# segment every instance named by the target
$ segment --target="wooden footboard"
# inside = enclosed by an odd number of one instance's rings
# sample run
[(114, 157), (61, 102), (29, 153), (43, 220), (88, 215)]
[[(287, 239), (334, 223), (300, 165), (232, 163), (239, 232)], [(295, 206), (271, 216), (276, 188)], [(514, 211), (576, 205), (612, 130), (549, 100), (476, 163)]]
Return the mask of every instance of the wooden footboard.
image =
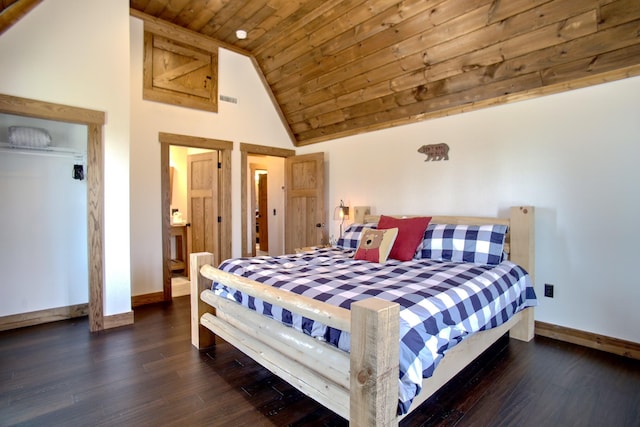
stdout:
[[(222, 338), (307, 395), (350, 421), (354, 425), (393, 425), (397, 422), (399, 339), (399, 305), (375, 298), (357, 302), (348, 310), (322, 303), (311, 299), (257, 283), (219, 270), (208, 264), (210, 254), (191, 254), (192, 276), (192, 319), (199, 319), (192, 327), (192, 344), (200, 349), (213, 344), (210, 331)], [(209, 289), (212, 280), (219, 282), (332, 327), (351, 333), (351, 352), (347, 353), (237, 304), (216, 295)], [(200, 296), (194, 301), (193, 295)]]
[[(395, 426), (402, 417), (397, 417), (399, 364), (399, 316), (400, 308), (398, 304), (372, 298), (354, 303), (349, 311), (224, 272), (212, 267), (213, 255), (205, 253), (193, 253), (191, 257), (191, 276), (192, 344), (198, 348), (207, 348), (215, 343), (215, 334), (236, 347), (307, 395), (348, 420), (355, 426)], [(529, 307), (500, 327), (474, 334), (449, 351), (436, 370), (435, 375), (423, 381), (423, 390), (414, 401), (412, 409), (418, 406), (510, 329), (512, 337), (526, 341), (532, 340), (534, 330), (533, 309)], [(308, 318), (351, 334), (351, 350), (349, 354), (226, 299), (216, 296), (210, 289), (212, 280), (219, 282), (272, 304), (277, 305)], [(533, 208), (512, 208), (511, 214), (520, 217), (516, 221), (527, 227), (526, 232), (521, 229), (512, 230), (511, 249), (524, 267), (532, 266), (533, 236)]]

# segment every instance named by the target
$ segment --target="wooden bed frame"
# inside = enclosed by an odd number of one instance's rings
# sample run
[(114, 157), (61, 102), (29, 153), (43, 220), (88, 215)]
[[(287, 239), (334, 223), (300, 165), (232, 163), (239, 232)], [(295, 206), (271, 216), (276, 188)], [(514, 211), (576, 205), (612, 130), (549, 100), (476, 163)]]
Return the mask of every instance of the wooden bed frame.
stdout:
[[(213, 254), (195, 252), (191, 257), (191, 318), (192, 344), (200, 349), (214, 345), (216, 335), (233, 345), (274, 373), (320, 403), (348, 420), (355, 426), (396, 426), (403, 416), (397, 416), (399, 364), (399, 304), (372, 298), (354, 303), (349, 310), (333, 306), (221, 271), (213, 267)], [(529, 342), (534, 336), (534, 321), (533, 308), (526, 308), (500, 327), (474, 334), (447, 352), (432, 377), (423, 380), (423, 388), (412, 404), (411, 409), (416, 408), (509, 330), (511, 337)], [(351, 352), (347, 353), (228, 300), (216, 296), (210, 289), (212, 280), (216, 281), (335, 328), (351, 333)], [(510, 227), (505, 248), (511, 260), (526, 269), (533, 278), (534, 267), (534, 208), (528, 207), (511, 207), (509, 219), (495, 218), (433, 216), (432, 223), (443, 223), (477, 225), (488, 224), (505, 224)]]

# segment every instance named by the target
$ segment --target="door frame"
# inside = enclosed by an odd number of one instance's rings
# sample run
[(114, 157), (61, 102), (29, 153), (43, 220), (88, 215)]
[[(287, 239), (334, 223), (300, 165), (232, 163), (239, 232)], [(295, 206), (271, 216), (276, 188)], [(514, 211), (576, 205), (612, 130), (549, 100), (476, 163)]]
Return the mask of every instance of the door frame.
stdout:
[[(252, 254), (249, 256), (256, 256), (255, 243), (257, 235), (256, 230), (257, 222), (255, 216), (251, 214), (256, 210), (257, 207), (255, 201), (257, 195), (255, 190), (255, 186), (252, 185), (248, 187), (251, 188), (250, 194), (250, 198), (251, 202), (248, 203), (250, 211), (249, 212), (249, 218), (251, 218), (248, 225), (250, 230), (250, 241), (253, 244), (249, 246), (248, 251)], [(255, 173), (259, 170), (263, 170), (268, 172), (268, 168), (261, 164), (253, 163), (249, 163), (250, 172), (250, 176), (255, 178)], [(249, 182), (247, 180), (247, 185)]]
[(81, 108), (0, 94), (0, 113), (87, 125), (87, 219), (89, 291), (88, 304), (89, 330), (93, 332), (116, 326), (118, 319), (104, 316), (104, 294), (105, 290), (104, 269), (104, 256), (105, 252), (104, 239), (104, 160), (103, 127), (106, 121), (106, 113), (99, 111)]
[(231, 154), (234, 142), (207, 138), (160, 132), (158, 136), (161, 147), (160, 165), (161, 169), (161, 203), (163, 287), (163, 301), (172, 301), (170, 258), (171, 251), (170, 232), (171, 223), (170, 204), (171, 191), (170, 182), (170, 145), (215, 150), (219, 151), (219, 160), (221, 164), (219, 171), (220, 175), (218, 183), (219, 189), (218, 196), (219, 212), (222, 219), (220, 226), (220, 261), (230, 258), (232, 252), (231, 243), (232, 239), (231, 192)]
[[(249, 208), (247, 189), (248, 183), (248, 173), (249, 169), (248, 158), (249, 155), (262, 155), (285, 158), (295, 156), (296, 154), (295, 150), (272, 147), (245, 143), (240, 143), (241, 163), (241, 239), (242, 257), (251, 256), (252, 252), (249, 249), (248, 241), (249, 235), (248, 229), (249, 223), (248, 217), (250, 213)], [(255, 231), (255, 223), (253, 223), (253, 228)], [(253, 237), (255, 241), (255, 234)]]

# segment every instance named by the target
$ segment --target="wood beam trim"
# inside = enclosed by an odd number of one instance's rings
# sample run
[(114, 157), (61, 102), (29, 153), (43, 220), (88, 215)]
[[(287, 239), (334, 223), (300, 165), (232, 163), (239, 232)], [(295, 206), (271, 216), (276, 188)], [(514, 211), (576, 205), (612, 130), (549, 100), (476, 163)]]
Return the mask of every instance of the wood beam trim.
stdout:
[(231, 141), (222, 140), (199, 137), (161, 132), (159, 132), (159, 142), (172, 145), (192, 147), (215, 150), (233, 150), (233, 142)]
[(276, 157), (291, 157), (296, 155), (295, 150), (281, 148), (250, 144), (246, 143), (240, 143), (240, 152), (246, 152), (250, 154), (260, 155), (264, 155)]
[(2, 34), (26, 15), (34, 8), (42, 2), (42, 0), (20, 0), (22, 1), (17, 1), (5, 8), (0, 13), (0, 35)]
[(30, 326), (78, 317), (87, 316), (89, 312), (88, 304), (81, 304), (49, 309), (40, 310), (32, 312), (4, 316), (0, 317), (0, 331), (15, 329)]
[(640, 343), (633, 342), (570, 328), (538, 321), (535, 321), (535, 334), (538, 335), (595, 349), (635, 359), (640, 360)]
[(132, 310), (128, 312), (106, 316), (104, 318), (104, 329), (110, 329), (118, 327), (130, 325), (134, 323), (134, 314)]
[(171, 39), (212, 52), (216, 52), (219, 47), (247, 56), (252, 56), (249, 52), (241, 48), (213, 38), (204, 36), (203, 35), (168, 22), (144, 13), (130, 7), (130, 16), (140, 19), (145, 23), (145, 30), (164, 37)]
[(0, 112), (8, 114), (41, 118), (45, 119), (86, 125), (93, 124), (104, 125), (106, 121), (106, 115), (104, 112), (75, 107), (59, 104), (39, 101), (32, 99), (15, 97), (8, 95), (0, 94)]

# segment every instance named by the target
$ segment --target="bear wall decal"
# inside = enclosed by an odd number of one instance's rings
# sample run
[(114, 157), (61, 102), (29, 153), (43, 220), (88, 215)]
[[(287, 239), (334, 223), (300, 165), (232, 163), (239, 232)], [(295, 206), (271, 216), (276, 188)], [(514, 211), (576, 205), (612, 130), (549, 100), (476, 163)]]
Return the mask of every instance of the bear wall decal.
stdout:
[(440, 143), (438, 144), (424, 145), (420, 147), (417, 151), (427, 156), (425, 161), (432, 161), (447, 160), (449, 159), (448, 154), (449, 150), (449, 146), (445, 143)]

